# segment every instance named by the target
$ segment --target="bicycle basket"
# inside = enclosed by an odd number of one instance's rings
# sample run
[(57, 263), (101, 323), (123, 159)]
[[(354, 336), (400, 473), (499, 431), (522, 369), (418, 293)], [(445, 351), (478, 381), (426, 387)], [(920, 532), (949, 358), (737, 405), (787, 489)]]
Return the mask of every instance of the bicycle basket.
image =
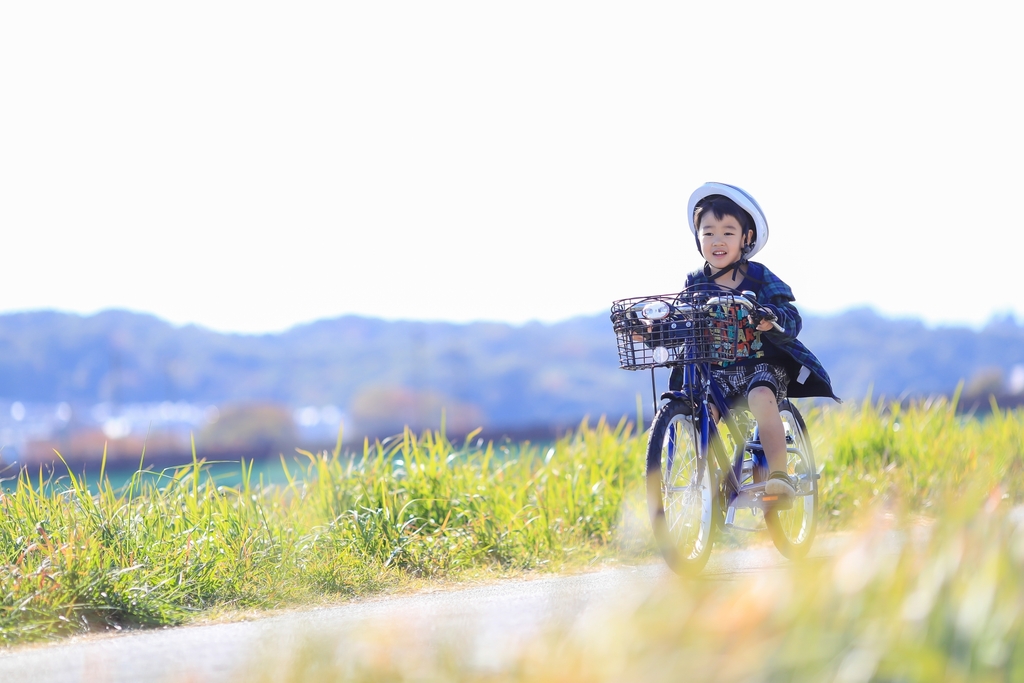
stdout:
[(672, 366), (698, 362), (722, 363), (736, 361), (739, 346), (746, 342), (744, 330), (745, 317), (744, 304), (749, 305), (742, 296), (716, 287), (698, 286), (678, 293), (621, 299), (613, 302), (610, 316), (617, 339), (620, 367), (629, 370)]

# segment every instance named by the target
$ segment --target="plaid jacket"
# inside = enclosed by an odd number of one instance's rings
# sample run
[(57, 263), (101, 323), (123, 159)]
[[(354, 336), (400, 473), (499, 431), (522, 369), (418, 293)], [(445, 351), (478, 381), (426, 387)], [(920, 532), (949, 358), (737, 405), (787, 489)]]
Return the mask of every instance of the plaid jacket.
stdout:
[[(841, 400), (834, 394), (829, 376), (820, 362), (797, 338), (802, 326), (800, 314), (792, 303), (795, 299), (790, 287), (761, 263), (749, 262), (746, 277), (753, 283), (758, 302), (773, 311), (778, 316), (778, 322), (785, 332), (781, 333), (773, 329), (762, 333), (790, 358), (787, 371), (793, 379), (789, 384), (788, 395), (792, 397), (826, 397)], [(713, 284), (713, 280), (701, 270), (688, 274), (685, 286)]]

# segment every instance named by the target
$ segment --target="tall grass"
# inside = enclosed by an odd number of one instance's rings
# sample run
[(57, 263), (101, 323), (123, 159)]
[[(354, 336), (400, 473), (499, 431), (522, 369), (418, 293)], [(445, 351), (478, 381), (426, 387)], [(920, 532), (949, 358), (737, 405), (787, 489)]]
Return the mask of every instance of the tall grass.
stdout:
[(458, 632), (411, 633), (395, 624), (368, 624), (346, 638), (320, 636), (268, 653), (238, 680), (317, 683), (329, 681), (442, 681), (543, 683), (568, 680), (577, 683), (707, 681), (725, 682), (788, 681), (858, 683), (868, 681), (1024, 681), (1024, 508), (1011, 506), (999, 495), (984, 495), (971, 484), (966, 494), (951, 500), (924, 540), (910, 538), (894, 550), (892, 532), (884, 513), (865, 520), (836, 557), (791, 564), (778, 570), (740, 573), (733, 581), (667, 580), (648, 588), (640, 605), (594, 612), (586, 622), (551, 625), (523, 645), (516, 644), (499, 665), (481, 661), (457, 640)]
[[(91, 485), (71, 475), (55, 483), (23, 472), (0, 501), (0, 640), (14, 642), (94, 629), (181, 623), (210, 609), (266, 608), (325, 600), (389, 589), (410, 581), (460, 578), (475, 572), (504, 573), (585, 563), (621, 553), (620, 525), (628, 503), (641, 505), (645, 437), (624, 420), (614, 426), (602, 420), (592, 427), (586, 423), (551, 445), (474, 443), (475, 434), (457, 445), (442, 433), (404, 434), (385, 443), (366, 443), (359, 454), (305, 453), (288, 467), (288, 484), (273, 487), (253, 480), (251, 466), (243, 463), (240, 485), (221, 486), (201, 461), (159, 474), (139, 472), (124, 487), (114, 488), (103, 476)], [(900, 406), (865, 401), (860, 407), (809, 411), (809, 423), (822, 473), (821, 508), (832, 528), (843, 528), (876, 501), (885, 501), (891, 511), (933, 515), (965, 488), (999, 491), (1009, 502), (1021, 502), (1024, 453), (1024, 412), (996, 411), (984, 420), (957, 415), (949, 401)]]
[(991, 412), (981, 418), (957, 413), (955, 397), (916, 402), (905, 405), (865, 399), (858, 407), (811, 412), (811, 433), (824, 457), (819, 457), (819, 466), (824, 465), (820, 486), (823, 514), (840, 526), (857, 515), (870, 501), (883, 498), (905, 512), (934, 516), (938, 506), (971, 486), (987, 490), (999, 486), (1016, 502), (1024, 498), (1024, 411), (1003, 411), (993, 403)]
[(641, 446), (625, 419), (613, 427), (602, 420), (592, 427), (585, 423), (544, 450), (529, 444), (470, 445), (474, 434), (458, 447), (439, 433), (405, 434), (387, 443), (365, 444), (361, 454), (303, 453), (304, 461), (291, 465), (286, 486), (265, 486), (251, 480), (251, 465), (244, 465), (241, 485), (220, 486), (200, 462), (157, 475), (141, 472), (117, 490), (101, 477), (96, 494), (74, 474), (57, 483), (21, 473), (14, 488), (0, 500), (0, 639), (10, 642), (97, 628), (181, 623), (193, 614), (214, 607), (266, 607), (381, 590), (417, 577), (452, 578), (477, 570), (504, 572), (595, 558), (607, 549), (627, 490), (640, 479)]
[[(363, 628), (348, 640), (311, 638), (259, 661), (259, 669), (245, 672), (245, 681), (444, 681), (543, 683), (558, 681), (597, 683), (620, 681), (840, 681), (1024, 681), (1024, 512), (1021, 471), (1024, 454), (1024, 412), (994, 411), (982, 419), (957, 414), (952, 402), (942, 400), (901, 406), (868, 401), (849, 409), (812, 411), (810, 423), (824, 471), (821, 505), (834, 527), (846, 528), (840, 553), (760, 572), (741, 572), (732, 581), (670, 580), (654, 585), (640, 605), (591, 614), (587, 622), (554, 624), (513, 650), (497, 668), (460, 645), (458, 632), (415, 634), (383, 624)], [(899, 524), (900, 516), (928, 517), (928, 525), (906, 527)]]

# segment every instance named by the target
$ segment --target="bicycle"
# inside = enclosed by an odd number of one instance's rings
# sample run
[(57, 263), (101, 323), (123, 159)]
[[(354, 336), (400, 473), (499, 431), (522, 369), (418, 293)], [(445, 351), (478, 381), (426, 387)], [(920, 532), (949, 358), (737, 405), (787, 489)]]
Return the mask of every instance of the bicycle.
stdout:
[[(680, 575), (698, 574), (707, 562), (718, 533), (725, 529), (759, 531), (763, 529), (735, 525), (737, 510), (749, 509), (755, 518), (760, 514), (775, 546), (787, 558), (798, 559), (807, 553), (813, 541), (817, 523), (818, 474), (804, 420), (798, 408), (786, 399), (779, 404), (787, 441), (787, 470), (797, 494), (793, 500), (764, 495), (764, 487), (769, 471), (755, 419), (741, 404), (729, 405), (711, 373), (711, 364), (737, 360), (737, 333), (745, 316), (770, 319), (752, 292), (733, 293), (717, 288), (698, 286), (673, 294), (623, 299), (612, 302), (611, 318), (617, 338), (620, 367), (629, 370), (651, 369), (655, 414), (649, 431), (646, 459), (648, 509), (655, 538), (666, 563)], [(654, 369), (683, 367), (683, 387), (658, 395)], [(712, 406), (728, 429), (723, 436), (713, 418)]]

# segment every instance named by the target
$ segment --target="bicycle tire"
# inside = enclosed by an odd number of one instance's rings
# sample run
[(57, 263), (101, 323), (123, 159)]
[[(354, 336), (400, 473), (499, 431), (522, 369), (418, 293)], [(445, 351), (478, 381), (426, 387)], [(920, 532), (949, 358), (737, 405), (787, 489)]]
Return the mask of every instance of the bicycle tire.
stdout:
[(707, 562), (715, 539), (719, 510), (718, 479), (715, 466), (699, 453), (699, 433), (682, 402), (670, 401), (658, 411), (649, 433), (646, 464), (648, 508), (654, 535), (662, 555), (671, 569), (680, 575), (691, 576), (700, 572)]
[(792, 508), (788, 510), (770, 510), (765, 512), (765, 522), (774, 545), (784, 557), (794, 560), (804, 557), (813, 543), (818, 519), (818, 482), (812, 447), (804, 419), (798, 410), (788, 399), (779, 404), (780, 415), (787, 430), (787, 445), (796, 449), (787, 453), (787, 473), (797, 480), (798, 495)]

